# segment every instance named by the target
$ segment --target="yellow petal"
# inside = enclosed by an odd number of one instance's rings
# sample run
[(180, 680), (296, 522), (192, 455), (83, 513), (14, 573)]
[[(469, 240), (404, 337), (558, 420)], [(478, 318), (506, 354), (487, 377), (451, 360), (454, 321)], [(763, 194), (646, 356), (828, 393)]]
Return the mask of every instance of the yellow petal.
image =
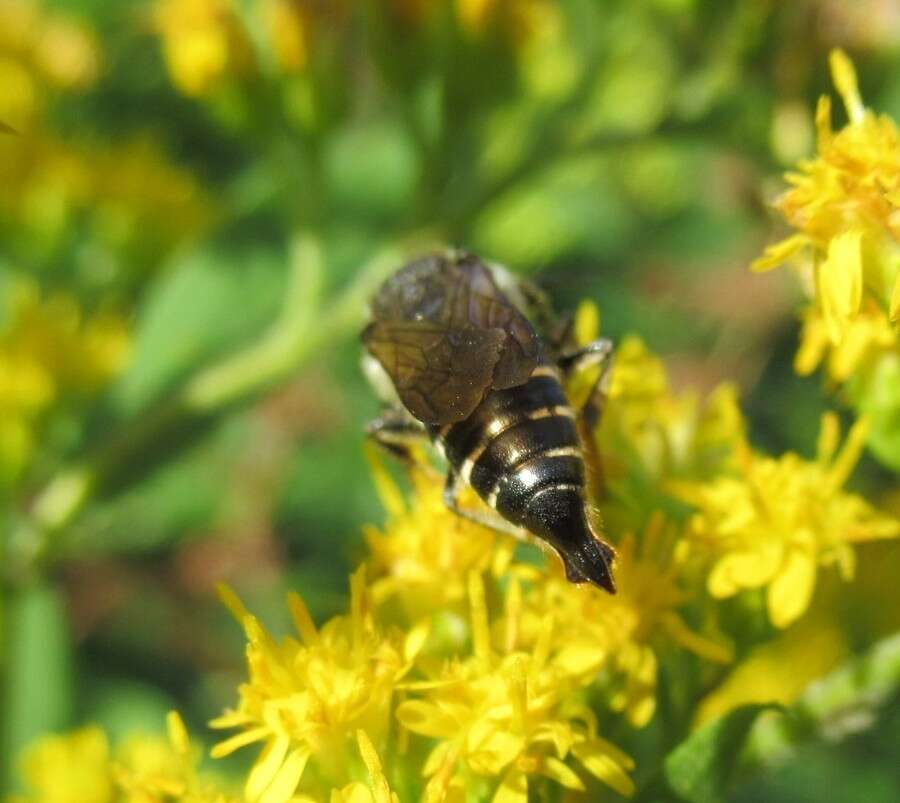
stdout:
[(248, 777), (245, 790), (246, 797), (251, 802), (259, 800), (266, 789), (272, 782), (283, 763), (290, 745), (290, 738), (285, 735), (280, 735), (266, 744), (256, 761)]
[(898, 275), (895, 281), (891, 296), (889, 310), (890, 320), (893, 322), (900, 320), (900, 275)]
[(859, 460), (865, 447), (869, 431), (869, 423), (866, 417), (862, 416), (854, 423), (849, 432), (846, 440), (829, 471), (828, 476), (833, 489), (837, 490), (842, 487), (849, 477)]
[(856, 123), (861, 121), (865, 114), (865, 108), (862, 102), (858, 87), (856, 72), (853, 63), (842, 49), (836, 47), (829, 55), (829, 60), (833, 81), (842, 98), (851, 122)]
[(635, 790), (635, 784), (618, 761), (606, 750), (604, 745), (598, 740), (591, 740), (573, 747), (573, 752), (579, 760), (590, 773), (624, 796), (629, 797), (633, 795)]
[(180, 715), (177, 711), (170, 711), (167, 715), (166, 721), (169, 740), (172, 746), (177, 753), (184, 755), (188, 753), (190, 749), (190, 742), (187, 730), (183, 721)]
[(785, 564), (776, 576), (769, 587), (767, 597), (767, 604), (770, 620), (775, 627), (782, 629), (791, 624), (807, 610), (812, 596), (816, 577), (816, 565), (813, 554), (805, 550), (793, 549), (789, 553)]
[(580, 302), (575, 315), (574, 330), (576, 342), (582, 346), (586, 345), (598, 337), (600, 329), (600, 314), (597, 305), (593, 302), (587, 299)]
[(759, 587), (767, 583), (778, 568), (782, 555), (780, 544), (772, 544), (753, 551), (732, 553), (724, 556), (716, 563), (709, 576), (708, 587), (711, 595), (717, 598), (724, 598), (733, 595), (743, 589)]
[(213, 758), (221, 758), (230, 754), (236, 750), (248, 745), (266, 738), (271, 734), (271, 729), (265, 726), (261, 726), (240, 732), (217, 744), (211, 749), (210, 754)]
[(391, 792), (387, 779), (384, 774), (380, 760), (374, 746), (366, 733), (361, 729), (356, 732), (359, 750), (370, 776), (376, 803), (391, 803)]
[(373, 444), (367, 443), (365, 447), (365, 455), (370, 467), (370, 472), (375, 484), (377, 493), (385, 509), (391, 516), (398, 517), (404, 514), (406, 510), (406, 505), (403, 494), (385, 467), (378, 449)]
[(765, 248), (763, 256), (752, 262), (750, 268), (753, 272), (764, 272), (772, 269), (780, 265), (789, 259), (808, 244), (808, 238), (802, 234), (796, 234)]
[(404, 658), (406, 662), (412, 662), (421, 650), (425, 643), (430, 632), (430, 621), (426, 620), (411, 628), (404, 641)]
[(287, 757), (280, 769), (261, 798), (260, 803), (286, 803), (293, 795), (299, 784), (310, 754), (308, 750), (304, 748), (292, 751)]
[(575, 790), (584, 790), (585, 788), (583, 783), (579, 777), (570, 767), (560, 760), (551, 756), (546, 758), (541, 769), (542, 774), (554, 780), (565, 788)]
[(490, 634), (484, 586), (481, 576), (477, 571), (469, 572), (468, 584), (471, 614), (471, 619), (473, 646), (473, 652), (479, 659), (486, 660), (490, 659)]
[(826, 260), (819, 266), (818, 277), (818, 294), (829, 336), (834, 344), (839, 344), (844, 335), (849, 321), (858, 314), (862, 297), (863, 276), (861, 242), (861, 231), (852, 229), (836, 236), (830, 241)]
[(527, 803), (528, 797), (528, 791), (527, 776), (522, 772), (514, 768), (508, 772), (492, 798), (493, 803)]
[(818, 148), (820, 153), (826, 150), (832, 139), (831, 116), (831, 100), (826, 96), (821, 96), (818, 101), (815, 114), (815, 123), (817, 132), (818, 144)]
[(403, 702), (397, 707), (396, 716), (399, 722), (410, 731), (423, 735), (438, 738), (454, 738), (459, 732), (459, 723), (436, 705), (420, 700), (409, 700)]
[(290, 592), (287, 597), (289, 609), (296, 629), (305, 644), (310, 645), (315, 643), (318, 638), (318, 632), (313, 620), (305, 603), (300, 595), (295, 592)]

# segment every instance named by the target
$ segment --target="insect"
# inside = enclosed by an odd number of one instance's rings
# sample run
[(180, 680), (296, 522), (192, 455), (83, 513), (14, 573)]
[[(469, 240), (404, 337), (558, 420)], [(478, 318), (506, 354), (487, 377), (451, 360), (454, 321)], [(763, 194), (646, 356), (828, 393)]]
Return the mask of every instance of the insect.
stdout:
[[(582, 348), (566, 348), (564, 334), (541, 338), (528, 316), (550, 318), (546, 304), (536, 288), (515, 280), (508, 271), (463, 251), (448, 250), (411, 261), (383, 283), (372, 301), (372, 321), (361, 335), (365, 346), (364, 369), (387, 406), (382, 416), (368, 426), (367, 433), (388, 450), (404, 456), (415, 439), (430, 438), (449, 465), (443, 500), (455, 513), (521, 537), (524, 529), (550, 545), (561, 556), (568, 579), (575, 583), (590, 582), (614, 594), (613, 549), (592, 529), (587, 504), (585, 452), (579, 439), (578, 422), (597, 420), (605, 397), (612, 355), (612, 342), (602, 338)], [(598, 379), (584, 408), (574, 411), (562, 385), (567, 376), (589, 364), (601, 365)], [(484, 511), (465, 509), (458, 502), (463, 485), (470, 484), (490, 508)]]

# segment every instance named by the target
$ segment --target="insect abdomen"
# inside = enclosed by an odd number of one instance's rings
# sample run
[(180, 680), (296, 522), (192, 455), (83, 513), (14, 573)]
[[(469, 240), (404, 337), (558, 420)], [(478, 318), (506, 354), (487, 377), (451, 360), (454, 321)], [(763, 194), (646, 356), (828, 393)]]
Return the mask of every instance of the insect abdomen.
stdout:
[(533, 515), (532, 502), (539, 493), (555, 487), (562, 492), (574, 492), (581, 501), (584, 483), (584, 468), (573, 413), (559, 381), (550, 371), (538, 369), (529, 381), (518, 387), (489, 393), (468, 419), (448, 428), (441, 437), (448, 460), (461, 477), (470, 483), (484, 500), (509, 521), (531, 528)]

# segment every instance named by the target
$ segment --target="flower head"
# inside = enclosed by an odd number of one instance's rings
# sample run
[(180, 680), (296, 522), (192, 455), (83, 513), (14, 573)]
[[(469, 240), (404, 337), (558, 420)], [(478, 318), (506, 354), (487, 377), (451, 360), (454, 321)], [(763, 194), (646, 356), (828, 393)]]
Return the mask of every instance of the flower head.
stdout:
[(168, 738), (138, 734), (131, 735), (122, 744), (112, 747), (104, 731), (97, 726), (89, 726), (67, 734), (44, 737), (29, 749), (23, 761), (23, 775), (31, 791), (20, 803), (169, 803), (238, 803), (239, 799), (216, 777), (199, 773), (197, 769), (200, 753), (191, 743), (183, 722), (175, 711), (167, 717)]
[(41, 418), (65, 395), (77, 398), (89, 396), (101, 389), (124, 366), (129, 350), (129, 336), (122, 318), (111, 312), (102, 312), (92, 316), (85, 316), (74, 298), (63, 293), (43, 298), (35, 283), (25, 280), (11, 282), (6, 322), (0, 331), (0, 477), (13, 477), (22, 468), (30, 453)]
[(430, 778), (425, 799), (442, 802), (467, 784), (489, 781), (498, 787), (493, 800), (527, 801), (529, 777), (548, 777), (567, 789), (584, 790), (584, 781), (566, 760), (575, 758), (580, 767), (621, 793), (630, 795), (634, 788), (628, 773), (634, 766), (630, 758), (597, 734), (596, 716), (581, 701), (562, 672), (551, 647), (553, 616), (547, 613), (541, 624), (541, 632), (532, 649), (495, 650), (492, 645), (482, 577), (473, 572), (469, 578), (473, 655), (446, 662), (425, 682), (408, 684), (408, 698), (398, 706), (397, 718), (410, 732), (438, 740), (425, 763), (423, 773)]
[(713, 661), (726, 663), (731, 657), (730, 650), (717, 640), (695, 633), (685, 622), (680, 609), (691, 599), (680, 581), (680, 567), (673, 555), (675, 530), (657, 513), (639, 538), (627, 537), (618, 545), (616, 565), (618, 592), (614, 597), (591, 587), (576, 586), (570, 583), (556, 570), (537, 575), (521, 606), (515, 605), (520, 621), (517, 638), (523, 645), (533, 645), (540, 630), (539, 624), (548, 611), (554, 611), (554, 624), (551, 645), (557, 666), (566, 676), (585, 686), (599, 681), (613, 710), (623, 712), (634, 727), (643, 727), (655, 712), (659, 655), (675, 645)]
[(873, 539), (900, 536), (900, 520), (879, 513), (862, 498), (842, 488), (859, 458), (866, 436), (865, 421), (855, 423), (842, 449), (838, 450), (839, 425), (833, 413), (823, 417), (817, 458), (810, 462), (791, 452), (777, 459), (746, 450), (736, 475), (724, 475), (708, 483), (681, 486), (682, 497), (698, 508), (691, 521), (690, 534), (696, 548), (713, 562), (708, 581), (709, 593), (718, 598), (729, 597), (745, 589), (765, 588), (769, 616), (775, 627), (785, 628), (805, 612), (812, 597), (818, 566), (836, 564), (846, 580), (853, 576), (854, 567), (853, 544)]
[(843, 51), (834, 50), (830, 57), (832, 76), (849, 118), (848, 125), (836, 132), (831, 129), (831, 99), (821, 97), (816, 113), (819, 147), (815, 158), (801, 163), (797, 171), (786, 176), (792, 186), (775, 205), (797, 233), (770, 248), (752, 266), (757, 270), (766, 270), (791, 260), (799, 267), (809, 293), (815, 298), (817, 329), (806, 327), (798, 370), (812, 370), (828, 348), (839, 349), (852, 340), (853, 360), (845, 353), (828, 364), (833, 379), (846, 380), (849, 362), (854, 370), (874, 361), (881, 352), (898, 348), (897, 332), (888, 322), (900, 313), (900, 133), (890, 117), (877, 115), (862, 104), (853, 65)]
[[(440, 610), (443, 614), (464, 618), (467, 595), (467, 578), (470, 571), (483, 572), (493, 567), (498, 570), (509, 562), (513, 546), (510, 539), (499, 536), (496, 532), (462, 517), (450, 510), (443, 499), (443, 480), (421, 457), (411, 469), (412, 495), (407, 502), (375, 453), (370, 452), (370, 461), (379, 494), (388, 513), (388, 520), (383, 530), (369, 526), (363, 531), (370, 551), (369, 566), (373, 577), (372, 590), (375, 603), (381, 605), (392, 600), (399, 601), (408, 615), (420, 616)], [(464, 497), (461, 504), (475, 506), (482, 504), (472, 491)]]
[(222, 589), (223, 599), (243, 625), (247, 636), (248, 681), (239, 688), (239, 705), (212, 722), (215, 728), (238, 728), (240, 732), (215, 746), (212, 755), (220, 757), (248, 744), (265, 743), (246, 784), (246, 796), (250, 802), (284, 803), (294, 795), (311, 758), (324, 778), (342, 779), (348, 743), (361, 727), (378, 743), (388, 734), (393, 693), (398, 683), (407, 673), (428, 632), (423, 626), (406, 632), (383, 633), (374, 622), (363, 569), (351, 578), (351, 612), (348, 616), (336, 617), (317, 630), (300, 596), (291, 593), (288, 602), (300, 639), (289, 637), (277, 642), (228, 589)]
[(160, 0), (155, 13), (156, 24), (162, 38), (163, 50), (172, 81), (181, 92), (190, 96), (202, 96), (215, 89), (228, 79), (246, 73), (252, 66), (252, 51), (247, 33), (243, 27), (230, 0)]

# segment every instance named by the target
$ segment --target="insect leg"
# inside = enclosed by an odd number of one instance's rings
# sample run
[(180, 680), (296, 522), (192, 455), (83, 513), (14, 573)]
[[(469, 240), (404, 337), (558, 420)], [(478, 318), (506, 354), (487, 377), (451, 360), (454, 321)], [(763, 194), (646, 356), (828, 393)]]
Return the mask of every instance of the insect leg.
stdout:
[(428, 436), (422, 424), (398, 410), (389, 408), (378, 418), (366, 425), (366, 434), (377, 444), (393, 455), (407, 462), (412, 462), (413, 458), (410, 452), (412, 446)]
[(447, 476), (443, 497), (445, 505), (455, 514), (470, 521), (496, 531), (511, 535), (519, 540), (527, 540), (525, 532), (497, 514), (488, 510), (482, 511), (463, 508), (459, 503), (459, 495), (461, 488), (461, 481), (458, 475), (451, 471)]
[(613, 360), (613, 344), (609, 339), (600, 338), (578, 349), (560, 356), (558, 363), (564, 375), (568, 376), (575, 372), (588, 369), (600, 365), (600, 370), (579, 412), (577, 426), (587, 468), (590, 494), (593, 499), (598, 500), (604, 495), (603, 468), (595, 433), (597, 425), (600, 420), (608, 394)]
[(578, 349), (561, 355), (558, 360), (559, 366), (565, 376), (600, 365), (600, 371), (582, 408), (580, 414), (589, 428), (593, 429), (599, 421), (607, 397), (613, 362), (613, 342), (606, 338), (600, 338)]

